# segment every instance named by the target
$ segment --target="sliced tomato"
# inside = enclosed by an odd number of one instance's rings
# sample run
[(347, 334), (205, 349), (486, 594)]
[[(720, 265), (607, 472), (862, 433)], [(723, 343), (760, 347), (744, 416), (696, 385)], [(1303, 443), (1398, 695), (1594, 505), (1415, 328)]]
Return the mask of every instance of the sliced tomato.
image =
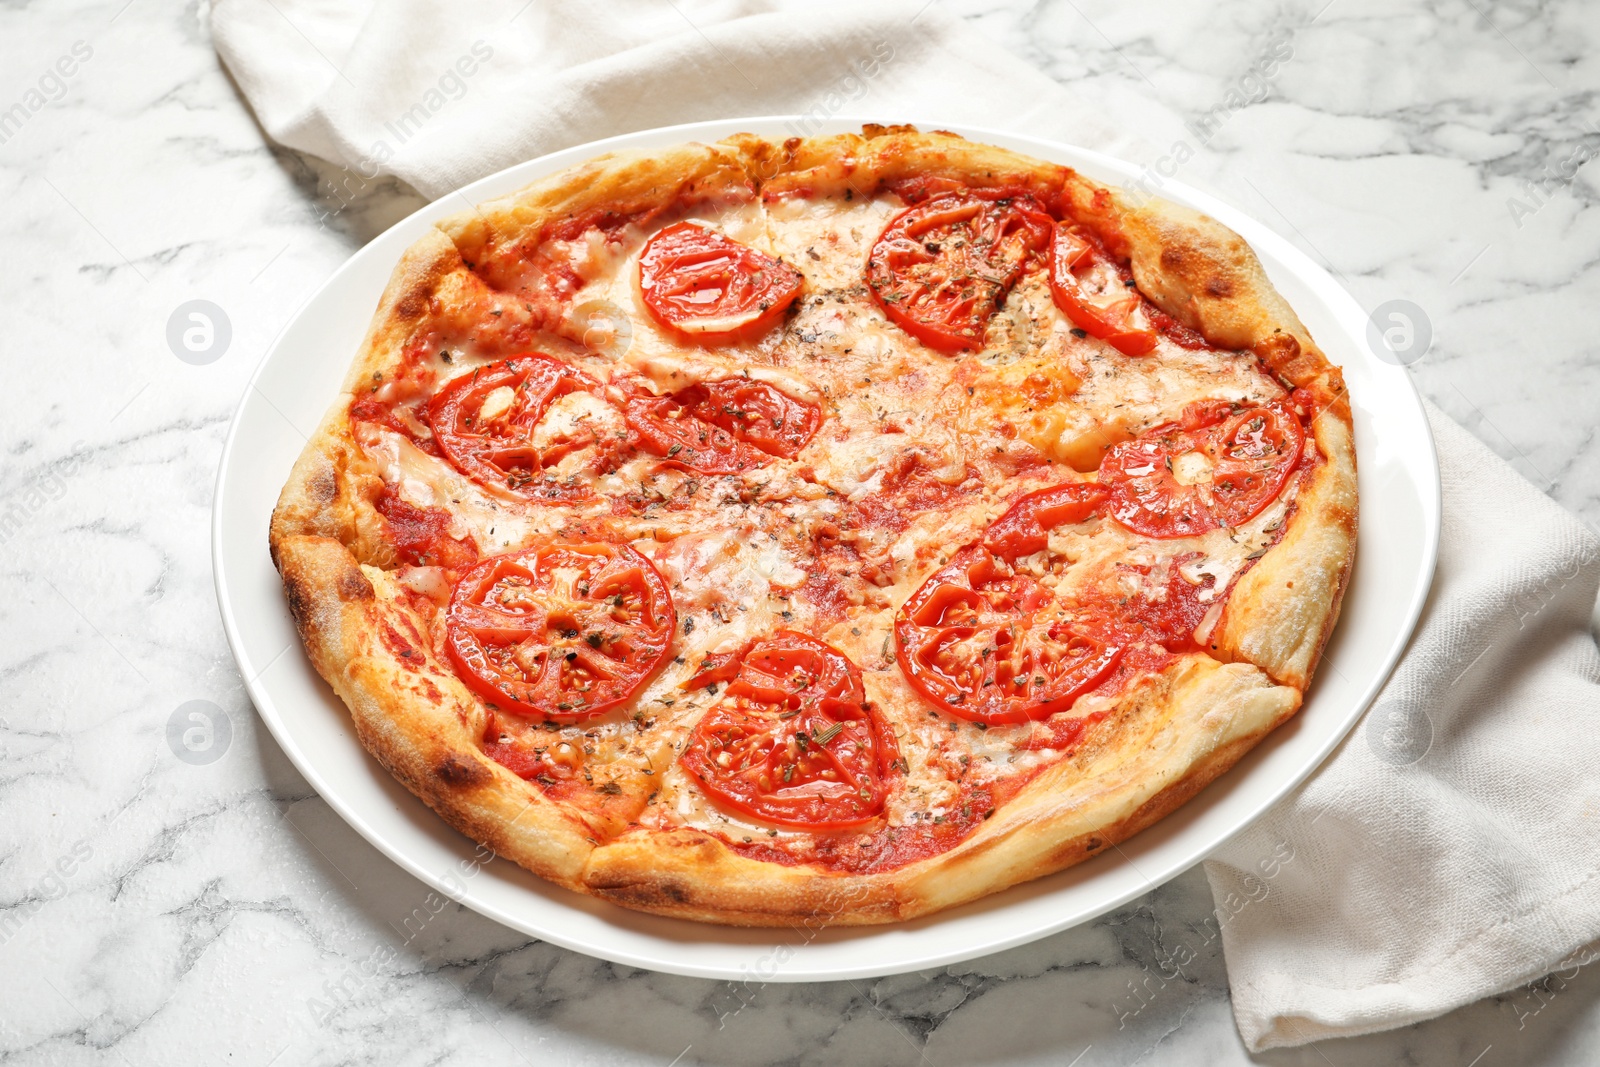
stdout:
[(697, 668), (696, 673), (683, 683), (683, 689), (694, 690), (731, 680), (737, 676), (745, 654), (749, 647), (747, 643), (743, 648), (724, 652), (707, 654), (701, 661)]
[(1274, 403), (1241, 411), (1230, 409), (1231, 415), (1224, 415), (1219, 407), (1215, 414), (1221, 420), (1209, 443), (1214, 464), (1210, 493), (1213, 512), (1223, 526), (1237, 526), (1258, 514), (1279, 496), (1304, 449), (1304, 427), (1292, 411), (1282, 404)]
[(870, 821), (882, 813), (897, 752), (888, 724), (866, 702), (860, 671), (843, 653), (815, 637), (781, 629), (744, 652), (723, 701), (711, 709), (696, 726), (679, 761), (713, 801), (732, 811), (774, 825), (809, 830), (843, 829)]
[(737, 438), (771, 455), (793, 459), (816, 433), (821, 421), (821, 410), (817, 405), (794, 398), (768, 383), (737, 377), (695, 386), (680, 395), (680, 400), (695, 417), (724, 429)]
[(1123, 654), (1123, 647), (1092, 631), (1045, 587), (979, 542), (958, 551), (948, 564), (929, 578), (903, 605), (894, 624), (897, 659), (908, 682), (933, 704), (959, 717), (988, 724), (1014, 723), (1044, 718), (1069, 709), (1078, 698), (1106, 678)]
[(1106, 252), (1081, 231), (1066, 222), (1055, 225), (1052, 241), (1049, 278), (1053, 297), (1059, 308), (1083, 331), (1112, 345), (1127, 355), (1144, 355), (1155, 349), (1159, 335), (1150, 313), (1129, 272), (1118, 267)]
[(573, 544), (551, 542), (482, 561), (458, 581), (446, 614), (446, 649), (462, 681), (498, 709), (560, 721), (590, 719), (629, 699), (657, 669), (666, 656), (677, 618), (666, 582), (652, 564), (630, 546), (599, 543)]
[(523, 497), (550, 502), (572, 501), (589, 495), (588, 486), (558, 481), (547, 470), (567, 454), (595, 443), (595, 434), (587, 429), (534, 446), (535, 430), (555, 399), (580, 390), (600, 394), (597, 381), (555, 357), (532, 352), (485, 366), (452, 380), (430, 400), (427, 417), (441, 452), (453, 466), (480, 484), (504, 489)]
[(773, 456), (793, 458), (815, 434), (822, 417), (817, 406), (791, 397), (767, 383), (739, 378), (695, 385), (665, 397), (640, 393), (628, 399), (623, 412), (643, 448), (677, 465), (707, 474), (735, 473), (760, 467)]
[(799, 271), (780, 260), (699, 225), (683, 222), (664, 228), (649, 239), (641, 252), (639, 286), (647, 310), (665, 327), (709, 343), (758, 336), (779, 321), (800, 293), (804, 279)]
[(1037, 491), (1023, 496), (988, 527), (983, 543), (998, 556), (1010, 562), (1047, 548), (1049, 532), (1058, 526), (1082, 522), (1098, 510), (1109, 495), (1106, 488), (1094, 482), (1074, 482)]
[(1110, 490), (1108, 512), (1128, 529), (1157, 539), (1198, 535), (1221, 526), (1237, 526), (1258, 514), (1279, 496), (1300, 458), (1304, 442), (1304, 430), (1295, 414), (1280, 401), (1257, 405), (1212, 399), (1188, 405), (1180, 421), (1164, 424), (1108, 450), (1100, 467), (1099, 481)]
[(637, 437), (641, 448), (665, 459), (671, 464), (707, 474), (730, 474), (760, 468), (769, 458), (754, 446), (740, 440), (727, 430), (699, 419), (688, 413), (674, 395), (656, 396), (640, 393), (629, 398), (623, 409), (626, 421)]
[(981, 347), (989, 320), (1022, 273), (1030, 257), (1047, 247), (1053, 223), (1043, 207), (1030, 197), (994, 198), (958, 192), (932, 197), (905, 210), (889, 223), (870, 252), (866, 272), (869, 289), (889, 319), (931, 348), (951, 352)]
[(1070, 708), (1077, 698), (1104, 680), (1120, 660), (1124, 648), (1074, 606), (1059, 603), (1051, 590), (1014, 566), (1017, 560), (1047, 548), (1049, 533), (1060, 526), (1081, 523), (1098, 511), (1109, 494), (1097, 483), (1075, 482), (1028, 493), (992, 523), (982, 538), (958, 551), (948, 564), (925, 581), (902, 606), (894, 625), (897, 659), (908, 682), (927, 699), (958, 717), (993, 724), (1039, 720)]

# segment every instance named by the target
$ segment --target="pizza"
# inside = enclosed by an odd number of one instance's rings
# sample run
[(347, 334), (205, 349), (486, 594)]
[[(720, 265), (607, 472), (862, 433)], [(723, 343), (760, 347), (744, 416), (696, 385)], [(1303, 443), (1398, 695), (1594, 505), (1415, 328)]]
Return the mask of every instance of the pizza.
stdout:
[(1138, 204), (1070, 169), (940, 132), (867, 125), (860, 134), (771, 141), (755, 136), (598, 158), (438, 223), (399, 262), (338, 398), (292, 470), (272, 519), (269, 546), (304, 646), (377, 761), (456, 829), (553, 883), (627, 907), (694, 920), (744, 925), (891, 923), (970, 901), (1100, 854), (1182, 805), (1297, 711), (1339, 610), (1355, 547), (1357, 504), (1351, 412), (1341, 379), (1241, 238), (1211, 219), (1162, 200)]

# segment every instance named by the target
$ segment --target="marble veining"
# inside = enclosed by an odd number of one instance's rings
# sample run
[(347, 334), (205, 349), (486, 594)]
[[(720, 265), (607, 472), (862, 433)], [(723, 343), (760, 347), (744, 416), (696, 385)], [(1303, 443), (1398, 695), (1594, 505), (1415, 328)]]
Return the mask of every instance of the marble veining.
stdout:
[[(204, 3), (1, 4), (0, 183), (5, 367), (12, 382), (0, 446), (0, 1060), (8, 1063), (465, 1064), (1028, 1064), (1243, 1063), (1204, 877), (1195, 869), (1099, 921), (1012, 951), (923, 974), (832, 984), (752, 986), (669, 977), (608, 964), (528, 939), (434, 895), (366, 844), (315, 795), (254, 717), (218, 625), (208, 551), (209, 504), (225, 428), (251, 370), (302, 301), (354, 250), (421, 202), (394, 180), (335, 193), (336, 167), (268, 145), (210, 49)], [(1369, 308), (1400, 298), (1423, 310), (1433, 342), (1411, 369), (1419, 388), (1586, 522), (1600, 522), (1600, 360), (1590, 320), (1600, 291), (1596, 102), (1600, 9), (1582, 0), (1379, 2), (1372, 0), (1118, 4), (1103, 0), (938, 0), (1148, 141), (1152, 174), (1164, 168), (1257, 216), (1323, 263)], [(1588, 969), (1393, 1033), (1258, 1056), (1272, 1064), (1412, 1063), (1448, 1067), (1593, 1063), (1600, 1043), (1600, 972)], [(173, 310), (200, 298), (224, 309), (232, 337), (221, 357), (201, 365), (176, 359), (166, 337)], [(188, 750), (180, 706), (200, 699), (222, 710), (231, 735)]]

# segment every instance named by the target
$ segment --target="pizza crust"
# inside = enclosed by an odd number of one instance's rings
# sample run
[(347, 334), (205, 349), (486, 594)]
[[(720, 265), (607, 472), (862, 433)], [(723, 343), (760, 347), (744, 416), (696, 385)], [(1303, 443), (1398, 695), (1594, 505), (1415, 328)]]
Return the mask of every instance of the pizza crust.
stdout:
[[(1338, 613), (1356, 536), (1355, 464), (1349, 405), (1338, 370), (1328, 362), (1241, 239), (1210, 219), (1160, 201), (1138, 206), (1062, 167), (940, 133), (871, 125), (861, 134), (775, 143), (742, 134), (723, 143), (602, 157), (442, 222), (408, 251), (396, 269), (341, 394), (292, 471), (271, 523), (269, 540), (300, 635), (316, 668), (350, 708), (359, 739), (386, 769), (455, 828), (552, 882), (633, 908), (677, 917), (739, 925), (862, 924), (902, 920), (953, 906), (1072, 865), (1126, 839), (1189, 800), (1296, 710)], [(673, 208), (800, 196), (874, 196), (899, 179), (942, 175), (972, 184), (1023, 190), (1060, 205), (1128, 261), (1141, 289), (1156, 305), (1218, 346), (1253, 352), (1279, 381), (1316, 401), (1307, 447), (1318, 453), (1282, 539), (1237, 582), (1215, 634), (1215, 655), (1183, 656), (1095, 726), (1073, 753), (1040, 773), (948, 852), (883, 872), (853, 875), (747, 858), (716, 835), (692, 828), (625, 830), (548, 796), (483, 754), (486, 710), (424, 639), (426, 622), (404, 605), (389, 572), (399, 565), (374, 504), (384, 477), (353, 437), (349, 404), (363, 394), (394, 386), (417, 330), (474, 301), (498, 300), (482, 277), (517, 268), (549, 235), (597, 210), (645, 220)], [(505, 303), (506, 319), (529, 349), (573, 351), (564, 323), (544, 307)]]
[(623, 214), (650, 215), (673, 203), (691, 204), (755, 194), (746, 154), (730, 145), (687, 144), (656, 151), (629, 151), (607, 154), (534, 182), (510, 195), (486, 202), (438, 223), (439, 230), (468, 258), (476, 260), (475, 253), (495, 244), (521, 246), (537, 242), (549, 226), (578, 217), (596, 208)]
[(315, 667), (349, 708), (360, 742), (391, 774), (456, 829), (538, 875), (569, 888), (582, 888), (581, 874), (595, 844), (591, 829), (579, 818), (484, 755), (476, 741), (485, 731), (484, 707), (433, 654), (425, 641), (416, 640), (418, 622), (394, 602), (391, 580), (374, 568), (363, 568), (340, 542), (318, 537), (290, 537), (277, 545), (277, 560), (295, 625)]

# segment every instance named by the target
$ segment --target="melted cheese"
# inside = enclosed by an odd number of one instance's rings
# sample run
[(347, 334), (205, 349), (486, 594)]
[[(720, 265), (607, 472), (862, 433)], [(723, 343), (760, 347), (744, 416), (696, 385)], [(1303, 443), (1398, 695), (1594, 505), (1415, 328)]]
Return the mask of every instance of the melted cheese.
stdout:
[[(627, 427), (621, 413), (612, 405), (587, 392), (574, 392), (556, 399), (536, 426), (532, 439), (534, 447), (542, 449), (561, 443), (594, 439), (604, 441), (626, 437)], [(599, 478), (593, 469), (594, 448), (587, 446), (564, 453), (553, 465), (546, 468), (548, 475), (561, 482), (583, 484), (594, 490)]]
[(533, 539), (537, 534), (553, 532), (560, 516), (529, 511), (493, 497), (442, 459), (426, 454), (401, 435), (369, 424), (360, 424), (357, 437), (367, 455), (375, 461), (385, 482), (395, 487), (400, 499), (419, 508), (439, 507), (452, 513), (451, 534), (459, 538), (470, 534), (483, 555), (513, 550)]

